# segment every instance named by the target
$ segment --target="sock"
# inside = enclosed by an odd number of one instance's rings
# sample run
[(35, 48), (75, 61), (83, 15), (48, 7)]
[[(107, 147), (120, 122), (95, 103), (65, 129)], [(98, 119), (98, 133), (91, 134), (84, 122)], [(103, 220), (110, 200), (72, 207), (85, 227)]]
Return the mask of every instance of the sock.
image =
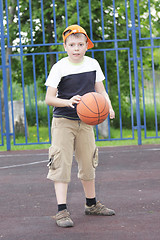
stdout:
[(65, 204), (58, 204), (58, 212), (61, 211), (65, 210), (66, 208), (67, 210), (67, 205)]
[(90, 207), (90, 206), (95, 205), (96, 205), (96, 198), (86, 198), (86, 205)]

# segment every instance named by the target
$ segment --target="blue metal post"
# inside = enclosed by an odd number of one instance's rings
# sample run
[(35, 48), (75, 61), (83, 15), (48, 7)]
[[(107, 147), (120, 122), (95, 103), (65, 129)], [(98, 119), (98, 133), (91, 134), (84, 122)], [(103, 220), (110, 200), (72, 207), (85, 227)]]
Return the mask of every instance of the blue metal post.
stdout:
[(5, 116), (5, 120), (6, 136), (7, 150), (10, 150), (10, 137), (9, 120), (8, 103), (8, 93), (7, 82), (6, 67), (6, 63), (5, 46), (5, 37), (3, 23), (3, 2), (4, 1), (0, 0), (0, 19), (1, 37), (1, 48), (2, 66), (3, 84), (4, 96), (4, 100)]
[(139, 90), (138, 77), (138, 73), (137, 56), (137, 52), (136, 35), (135, 17), (134, 4), (134, 0), (130, 0), (131, 18), (132, 25), (131, 29), (132, 33), (132, 40), (133, 54), (134, 72), (135, 85), (136, 103), (136, 111), (137, 123), (138, 141), (138, 145), (140, 145), (142, 144), (141, 133), (141, 125), (140, 112), (139, 95)]

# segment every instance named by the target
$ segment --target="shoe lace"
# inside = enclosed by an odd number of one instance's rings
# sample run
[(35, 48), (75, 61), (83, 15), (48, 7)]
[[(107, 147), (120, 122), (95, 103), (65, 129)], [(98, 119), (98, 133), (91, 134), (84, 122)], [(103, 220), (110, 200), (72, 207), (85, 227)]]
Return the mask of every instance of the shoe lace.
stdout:
[(63, 218), (70, 218), (70, 215), (68, 211), (63, 211), (59, 213), (55, 216), (53, 217), (57, 220), (59, 220)]

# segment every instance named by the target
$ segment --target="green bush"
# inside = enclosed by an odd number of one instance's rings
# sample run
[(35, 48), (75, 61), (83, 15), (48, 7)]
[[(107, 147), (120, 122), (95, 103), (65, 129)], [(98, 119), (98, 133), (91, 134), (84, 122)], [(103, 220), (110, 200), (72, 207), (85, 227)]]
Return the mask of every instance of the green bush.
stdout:
[[(147, 104), (145, 108), (146, 126), (147, 130), (154, 130), (156, 129), (155, 120), (155, 112), (154, 105), (150, 104)], [(131, 121), (131, 113), (130, 109), (126, 106), (126, 108), (123, 104), (121, 112), (122, 122), (122, 128), (129, 129), (131, 129), (132, 126)], [(120, 128), (120, 119), (119, 108), (118, 106), (114, 109), (115, 111), (116, 118), (112, 121), (112, 127), (116, 129)], [(144, 109), (142, 104), (141, 103), (140, 110), (140, 115), (141, 123), (142, 127), (145, 123), (144, 118)], [(157, 110), (157, 121), (158, 129), (160, 129), (160, 104), (157, 104), (156, 108)], [(134, 126), (137, 126), (136, 106), (134, 103), (133, 110), (133, 121)]]
[[(48, 126), (48, 117), (47, 106), (45, 103), (41, 103), (37, 105), (38, 118), (38, 122), (39, 126)], [(155, 117), (154, 106), (152, 105), (148, 105), (146, 109), (146, 124), (147, 130), (155, 130)], [(27, 121), (29, 126), (35, 126), (36, 124), (36, 108), (35, 103), (33, 103), (29, 106), (28, 104), (26, 107), (26, 113)], [(124, 112), (122, 109), (121, 113), (122, 121), (122, 128), (129, 129), (133, 128), (132, 127), (131, 122), (131, 118), (130, 109), (125, 108), (125, 106), (122, 108), (126, 110)], [(119, 108), (117, 108), (116, 110), (115, 108), (116, 115), (115, 119), (111, 121), (111, 126), (116, 129), (120, 128), (120, 123)], [(144, 112), (142, 104), (140, 108), (141, 121), (141, 125), (144, 125)], [(136, 107), (134, 104), (133, 108), (133, 112), (134, 126), (138, 125), (137, 124), (136, 113)], [(158, 105), (157, 104), (157, 115), (158, 129), (160, 129), (160, 111), (158, 111), (159, 108), (160, 110), (160, 106)], [(52, 107), (49, 108), (50, 112), (49, 115), (50, 117), (50, 121), (52, 118)]]
[[(42, 104), (38, 104), (37, 108), (37, 112), (38, 122), (39, 126), (48, 126), (48, 114), (47, 105), (44, 103), (40, 103)], [(35, 126), (37, 124), (36, 113), (36, 107), (34, 103), (33, 103), (29, 106), (28, 104), (26, 107), (26, 113), (27, 121), (29, 126)], [(50, 120), (52, 117), (52, 108), (48, 109), (50, 110), (49, 112)]]
[[(153, 105), (149, 104), (145, 107), (146, 126), (147, 130), (154, 130), (156, 129), (155, 120), (155, 110)], [(140, 107), (140, 113), (141, 125), (143, 126), (145, 124), (144, 117), (144, 109), (142, 105)], [(157, 106), (157, 125), (159, 130), (160, 128), (160, 110), (159, 112), (160, 107), (158, 104)], [(134, 108), (134, 125), (137, 125), (136, 112), (135, 106)]]

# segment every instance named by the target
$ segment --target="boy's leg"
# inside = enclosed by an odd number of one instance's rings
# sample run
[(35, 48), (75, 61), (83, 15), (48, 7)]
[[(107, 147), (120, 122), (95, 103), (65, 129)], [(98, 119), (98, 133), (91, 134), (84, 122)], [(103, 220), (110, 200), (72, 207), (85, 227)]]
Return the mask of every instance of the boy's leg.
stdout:
[(67, 199), (67, 195), (68, 183), (66, 183), (54, 182), (55, 191), (56, 195), (57, 203), (58, 205), (62, 204), (66, 204)]
[(57, 225), (60, 227), (73, 227), (74, 225), (74, 224), (72, 220), (68, 211), (67, 210), (67, 204), (66, 206), (67, 197), (68, 183), (54, 182), (54, 184), (56, 196), (58, 207), (58, 212), (55, 217)]
[(91, 180), (87, 181), (81, 180), (84, 190), (86, 198), (85, 214), (88, 215), (97, 215), (110, 216), (115, 215), (115, 211), (111, 209), (106, 208), (106, 207), (99, 202), (96, 202), (95, 187), (95, 180)]
[(94, 179), (92, 180), (87, 181), (81, 180), (85, 194), (85, 197), (90, 199), (95, 198), (95, 180)]
[(72, 131), (74, 131), (71, 129), (74, 129), (73, 124), (70, 120), (58, 118), (59, 119), (55, 119), (52, 123), (52, 144), (50, 154), (53, 159), (52, 164), (50, 167), (49, 172), (47, 178), (52, 180), (54, 183), (55, 190), (58, 207), (58, 212), (55, 217), (56, 222), (58, 226), (63, 227), (71, 227), (74, 225), (67, 208), (66, 201), (67, 203), (67, 196), (68, 184), (70, 181), (70, 176), (73, 156), (74, 140), (74, 135)]
[(83, 186), (84, 191), (86, 199), (86, 205), (89, 206), (96, 205), (96, 200), (95, 185), (95, 180), (93, 179), (94, 180), (84, 181), (86, 180), (81, 180), (81, 182)]
[(92, 128), (88, 124), (88, 126), (81, 122), (81, 129), (78, 134), (76, 138), (75, 147), (75, 155), (78, 162), (78, 166), (79, 170), (78, 176), (81, 180), (84, 190), (86, 199), (85, 214), (90, 215), (101, 215), (108, 216), (113, 215), (115, 214), (114, 210), (109, 209), (107, 208), (99, 202), (96, 202), (95, 185), (95, 169), (98, 164), (98, 149), (96, 148), (94, 135), (93, 128)]

